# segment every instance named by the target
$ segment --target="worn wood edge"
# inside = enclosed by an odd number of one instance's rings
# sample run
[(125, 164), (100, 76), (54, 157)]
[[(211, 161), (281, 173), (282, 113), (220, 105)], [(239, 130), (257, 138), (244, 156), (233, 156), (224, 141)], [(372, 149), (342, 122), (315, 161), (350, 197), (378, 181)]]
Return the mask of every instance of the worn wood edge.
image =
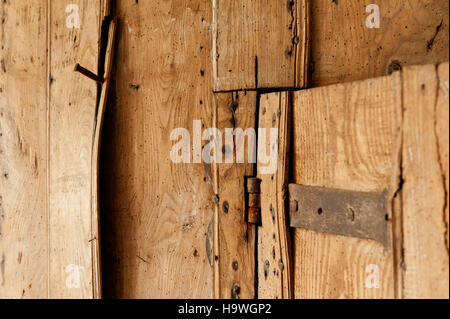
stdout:
[(296, 46), (295, 61), (294, 88), (307, 88), (309, 84), (309, 71), (308, 73), (311, 47), (311, 7), (310, 0), (298, 0), (296, 10), (296, 26), (295, 35), (300, 38), (300, 42)]
[[(217, 0), (212, 0), (212, 23), (211, 27), (212, 33), (212, 52), (211, 56), (212, 62), (212, 77), (211, 79), (214, 92), (220, 92), (220, 82), (218, 78), (218, 74), (217, 47), (218, 27), (217, 18)], [(217, 114), (217, 100), (215, 97), (215, 110)]]
[(281, 187), (281, 191), (277, 191), (278, 203), (278, 225), (280, 237), (280, 249), (284, 265), (283, 284), (283, 299), (290, 299), (294, 298), (294, 288), (291, 238), (289, 232), (286, 206), (287, 208), (289, 168), (290, 152), (290, 114), (292, 102), (291, 93), (287, 92), (282, 94), (280, 104), (282, 110), (279, 125), (279, 131), (280, 141), (282, 141), (279, 146), (280, 153), (283, 154), (283, 160), (279, 161), (279, 165), (278, 169), (280, 173), (278, 175), (277, 188)]
[(403, 180), (402, 162), (403, 160), (403, 99), (403, 88), (401, 74), (400, 72), (395, 72), (390, 76), (395, 76), (397, 81), (399, 81), (400, 99), (400, 109), (397, 117), (400, 121), (399, 126), (400, 131), (397, 137), (396, 149), (393, 155), (394, 157), (394, 163), (397, 163), (394, 168), (391, 185), (396, 185), (395, 189), (390, 189), (395, 193), (390, 193), (390, 217), (392, 221), (390, 234), (392, 239), (391, 241), (393, 257), (393, 275), (394, 281), (393, 285), (394, 291), (394, 297), (397, 299), (403, 299), (403, 276), (404, 260), (403, 237), (403, 218), (402, 195), (401, 191)]
[(91, 236), (92, 262), (93, 294), (94, 299), (98, 299), (102, 297), (101, 259), (100, 248), (100, 224), (99, 218), (100, 214), (99, 209), (100, 206), (99, 201), (99, 158), (102, 128), (103, 124), (105, 111), (107, 103), (107, 99), (110, 83), (111, 72), (112, 68), (115, 42), (115, 37), (117, 25), (117, 17), (110, 22), (108, 34), (108, 40), (105, 58), (105, 71), (104, 78), (105, 80), (102, 86), (100, 100), (98, 107), (97, 117), (95, 120), (94, 135), (91, 159), (92, 166), (91, 211)]
[(393, 154), (393, 172), (388, 192), (387, 205), (389, 220), (388, 224), (389, 248), (392, 254), (393, 270), (393, 288), (394, 298), (401, 299), (402, 295), (403, 277), (402, 273), (403, 261), (403, 245), (402, 240), (403, 236), (402, 223), (402, 208), (401, 189), (403, 181), (402, 171), (403, 127), (403, 94), (402, 77), (400, 72), (395, 72), (386, 77), (391, 77), (393, 82), (400, 92), (396, 97), (401, 100), (395, 102), (400, 106), (395, 110), (397, 111), (396, 118), (398, 121), (397, 126), (399, 131), (396, 137), (396, 145)]
[[(443, 174), (443, 182), (444, 184), (446, 197), (444, 205), (445, 205), (444, 210), (444, 220), (446, 224), (446, 247), (449, 252), (449, 210), (450, 194), (449, 185), (450, 181), (449, 172), (449, 156), (448, 151), (449, 129), (448, 122), (446, 128), (446, 136), (440, 136), (436, 130), (436, 134), (438, 139), (438, 145), (440, 150), (439, 154), (440, 158), (441, 170)], [(449, 85), (448, 78), (449, 66), (449, 62), (444, 62), (437, 65), (436, 70), (438, 78), (439, 92), (439, 99), (441, 94), (447, 98), (447, 104), (449, 97)], [(438, 130), (441, 123), (437, 122), (435, 129)], [(447, 72), (447, 81), (443, 81), (442, 77), (446, 75)], [(443, 143), (447, 143), (447, 150), (443, 149), (444, 147)], [(446, 117), (448, 121), (449, 112), (448, 107)], [(439, 102), (437, 100), (437, 105)]]
[(104, 17), (109, 16), (111, 9), (111, 1), (113, 0), (101, 0), (101, 16)]

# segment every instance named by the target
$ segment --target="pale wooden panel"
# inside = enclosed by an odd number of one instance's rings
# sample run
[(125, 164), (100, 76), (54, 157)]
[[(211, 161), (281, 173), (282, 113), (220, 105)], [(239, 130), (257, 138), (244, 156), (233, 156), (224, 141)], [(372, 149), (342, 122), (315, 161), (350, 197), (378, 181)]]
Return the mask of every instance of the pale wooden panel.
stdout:
[[(0, 289), (1, 296), (9, 297), (60, 298), (93, 298), (91, 235), (91, 177), (90, 173), (94, 118), (97, 95), (97, 85), (74, 73), (73, 68), (77, 61), (96, 72), (99, 47), (100, 6), (104, 3), (100, 1), (88, 3), (62, 1), (55, 3), (44, 1), (33, 1), (28, 4), (2, 3), (2, 18), (6, 21), (2, 26), (2, 49), (6, 54), (2, 61), (3, 74), (1, 87), (2, 99), (2, 148), (3, 176), (8, 185), (2, 183), (2, 226), (5, 230), (5, 244), (0, 262), (4, 290)], [(71, 3), (79, 5), (81, 18), (81, 29), (67, 29), (66, 24), (67, 15), (66, 6)], [(78, 286), (77, 274), (69, 265), (83, 267), (79, 289), (66, 284), (73, 278), (73, 285)]]
[(213, 39), (214, 91), (221, 91), (263, 88), (283, 88), (302, 87), (306, 85), (306, 71), (309, 59), (309, 0), (285, 1), (251, 0), (213, 0)]
[[(406, 0), (386, 1), (340, 0), (336, 1), (324, 0), (316, 0), (311, 2), (311, 35), (314, 40), (311, 45), (311, 71), (313, 71), (311, 85), (318, 86), (365, 79), (389, 74), (390, 66), (394, 61), (398, 61), (401, 66), (444, 62), (449, 60), (449, 2), (445, 0), (432, 0), (414, 1)], [(367, 29), (366, 20), (370, 13), (366, 13), (366, 6), (370, 4), (378, 4), (381, 12), (380, 29)], [(441, 25), (438, 32), (435, 30)]]
[(438, 76), (434, 65), (410, 67), (403, 71), (404, 111), (403, 173), (405, 182), (402, 189), (403, 207), (404, 257), (405, 268), (404, 279), (404, 297), (409, 298), (449, 298), (449, 259), (446, 235), (447, 230), (447, 218), (448, 192), (448, 145), (441, 149), (442, 143), (448, 140), (448, 64), (441, 66)]
[[(237, 140), (227, 143), (224, 136), (224, 145), (225, 155), (232, 150), (234, 162), (227, 164), (224, 157), (223, 163), (217, 166), (217, 184), (220, 203), (218, 209), (218, 260), (219, 266), (218, 273), (219, 279), (215, 285), (219, 285), (219, 291), (216, 290), (215, 296), (221, 298), (246, 299), (255, 297), (255, 246), (256, 242), (255, 231), (255, 226), (247, 223), (245, 219), (245, 176), (254, 176), (255, 165), (248, 162), (248, 139), (245, 146), (245, 163), (236, 163)], [(257, 96), (256, 92), (240, 92), (238, 93), (226, 93), (216, 94), (217, 116), (217, 126), (224, 135), (226, 128), (254, 129), (256, 124), (256, 112)]]
[[(289, 129), (290, 93), (282, 92), (262, 95), (260, 99), (259, 120), (259, 128), (266, 129), (266, 141), (259, 141), (266, 144), (266, 153), (278, 148), (277, 171), (273, 174), (263, 174), (259, 170), (258, 175), (261, 180), (261, 203), (262, 225), (258, 230), (258, 297), (262, 299), (289, 299), (293, 297), (293, 271), (291, 262), (290, 235), (287, 227), (286, 212), (285, 206), (287, 193), (289, 150)], [(277, 144), (273, 145), (269, 137), (269, 128), (276, 128), (278, 132)], [(259, 166), (266, 166), (259, 163)]]
[[(295, 93), (293, 109), (293, 182), (300, 184), (360, 191), (380, 192), (388, 188), (391, 199), (397, 188), (396, 178), (399, 168), (401, 109), (401, 88), (400, 77), (397, 72), (394, 76), (368, 80), (360, 82), (308, 90)], [(394, 277), (392, 248), (388, 251), (380, 244), (373, 241), (319, 233), (296, 228), (294, 241), (295, 275), (295, 298), (394, 298)], [(379, 271), (379, 288), (369, 288), (366, 282), (374, 272), (374, 264)]]
[(111, 79), (111, 74), (113, 65), (117, 25), (117, 20), (115, 17), (110, 23), (108, 27), (108, 36), (105, 51), (104, 71), (103, 73), (104, 83), (102, 84), (97, 113), (93, 143), (92, 156), (91, 164), (92, 168), (91, 203), (91, 219), (92, 227), (91, 242), (93, 266), (92, 266), (94, 298), (101, 298), (102, 294), (101, 271), (100, 228), (100, 209), (101, 205), (100, 190), (100, 154), (103, 124), (105, 111), (107, 106), (107, 101)]
[[(103, 19), (100, 0), (92, 1), (85, 0), (71, 1), (50, 1), (49, 29), (49, 107), (49, 174), (48, 178), (49, 214), (49, 298), (94, 298), (93, 277), (92, 245), (97, 245), (91, 222), (91, 181), (92, 153), (97, 97), (97, 83), (73, 71), (76, 62), (96, 73), (98, 66), (100, 23)], [(68, 28), (66, 22), (67, 16), (66, 7), (71, 3), (79, 6), (80, 28)]]
[(118, 39), (109, 106), (106, 112), (102, 154), (103, 186), (102, 244), (104, 279), (104, 293), (106, 297), (137, 298), (165, 298), (169, 297), (208, 298), (213, 297), (213, 263), (208, 260), (208, 226), (213, 223), (215, 208), (213, 200), (214, 190), (206, 179), (203, 164), (175, 164), (170, 161), (170, 150), (175, 143), (170, 140), (171, 131), (176, 128), (186, 128), (193, 135), (193, 120), (200, 120), (206, 129), (213, 126), (213, 105), (211, 81), (211, 40), (211, 2), (198, 0), (181, 3), (173, 1), (149, 1), (121, 0), (116, 2), (116, 14), (119, 19)]
[(47, 1), (39, 0), (30, 1), (3, 1), (0, 5), (0, 15), (2, 20), (0, 30), (0, 173), (0, 298), (47, 298), (47, 272), (48, 264), (46, 194), (47, 157), (46, 128), (46, 88), (47, 84), (46, 31), (46, 23)]

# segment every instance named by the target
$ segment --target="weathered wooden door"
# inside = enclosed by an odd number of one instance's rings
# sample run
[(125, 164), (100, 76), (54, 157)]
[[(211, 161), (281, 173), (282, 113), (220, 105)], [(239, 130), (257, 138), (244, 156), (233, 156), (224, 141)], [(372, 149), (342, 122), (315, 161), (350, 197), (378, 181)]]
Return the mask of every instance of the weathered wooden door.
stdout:
[[(263, 219), (258, 257), (260, 292), (263, 296), (281, 297), (280, 288), (289, 287), (289, 278), (293, 278), (291, 295), (297, 298), (448, 298), (449, 287), (448, 220), (449, 180), (448, 161), (449, 117), (448, 62), (437, 66), (431, 65), (406, 68), (389, 76), (350, 83), (300, 91), (292, 93), (292, 118), (281, 117), (280, 132), (291, 123), (291, 174), (289, 182), (309, 187), (294, 193), (295, 188), (286, 191), (287, 180), (283, 171), (262, 180), (261, 199)], [(284, 268), (289, 242), (285, 237), (284, 224), (277, 221), (286, 207), (279, 202), (287, 192), (290, 199), (289, 212), (292, 231), (292, 263)], [(276, 109), (285, 114), (287, 92), (261, 96), (261, 105), (266, 109)], [(380, 196), (383, 204), (378, 208), (368, 206), (368, 196)], [(330, 228), (336, 228), (334, 224), (350, 226), (347, 231), (325, 232)], [(280, 151), (287, 148), (288, 142), (282, 134), (279, 147)], [(385, 240), (373, 232), (384, 227)], [(279, 163), (284, 167), (286, 158), (283, 153)], [(260, 125), (268, 124), (262, 116)], [(291, 272), (283, 275), (283, 269)], [(350, 191), (351, 196), (341, 191)], [(358, 206), (358, 197), (363, 202)]]
[[(91, 298), (101, 296), (100, 269), (104, 280), (103, 291), (106, 297), (129, 298), (334, 298), (442, 296), (448, 280), (448, 186), (448, 148), (448, 122), (443, 121), (448, 101), (448, 77), (443, 66), (406, 69), (387, 77), (346, 84), (336, 84), (387, 75), (407, 65), (448, 61), (448, 0), (378, 2), (380, 23), (366, 21), (375, 7), (361, 0), (294, 0), (284, 1), (262, 0), (117, 0), (112, 2), (111, 15), (119, 18), (115, 64), (103, 67), (106, 24), (110, 0), (8, 1), (0, 3), (0, 297), (62, 297)], [(385, 223), (389, 247), (376, 241), (301, 229), (287, 223), (290, 183), (379, 194), (387, 189), (388, 205)], [(192, 134), (199, 129), (275, 129), (279, 139), (260, 142), (266, 150), (277, 149), (276, 173), (262, 174), (258, 163), (203, 163), (193, 151), (191, 164), (171, 162), (171, 132), (181, 127)], [(102, 182), (102, 255), (99, 250), (97, 191), (97, 163), (101, 123), (111, 67), (112, 74), (101, 160)], [(248, 220), (248, 178), (260, 178), (261, 220), (254, 223)], [(106, 78), (95, 78), (103, 87), (73, 70), (77, 63)], [(234, 139), (219, 150), (226, 156), (236, 157)], [(192, 150), (203, 150), (206, 140), (192, 145)], [(308, 86), (338, 85), (300, 91)], [(447, 251), (441, 236), (447, 231)]]
[(101, 26), (109, 8), (108, 1), (56, 1), (35, 0), (31, 1), (3, 1), (0, 5), (0, 55), (1, 59), (0, 86), (0, 298), (97, 298), (101, 296), (97, 195), (97, 181), (98, 147), (101, 124), (101, 108), (98, 108), (99, 88), (95, 82), (73, 70), (77, 63), (96, 73), (104, 61), (100, 58)]

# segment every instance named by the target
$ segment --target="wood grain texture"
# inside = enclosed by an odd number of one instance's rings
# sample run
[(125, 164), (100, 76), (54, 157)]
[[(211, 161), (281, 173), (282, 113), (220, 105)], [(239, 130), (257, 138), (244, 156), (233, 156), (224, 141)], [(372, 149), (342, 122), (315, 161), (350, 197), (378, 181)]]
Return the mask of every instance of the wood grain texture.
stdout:
[[(359, 82), (302, 91), (294, 93), (293, 120), (293, 182), (298, 184), (370, 192), (380, 192), (389, 189), (389, 198), (392, 199), (397, 188), (397, 180), (399, 165), (401, 114), (401, 85), (400, 76), (397, 72), (391, 76)], [(294, 249), (295, 281), (295, 298), (394, 298), (394, 275), (392, 250), (386, 251), (381, 244), (372, 241), (326, 234), (295, 228)], [(379, 280), (369, 280), (378, 274)], [(388, 218), (392, 219), (391, 211)]]
[[(246, 223), (245, 176), (254, 176), (256, 165), (248, 162), (248, 154), (249, 140), (245, 138), (244, 145), (240, 144), (238, 139), (234, 137), (234, 141), (225, 141), (224, 146), (225, 156), (232, 151), (233, 163), (224, 163), (217, 165), (217, 181), (219, 202), (218, 211), (218, 246), (219, 280), (216, 285), (220, 287), (215, 296), (220, 298), (233, 299), (251, 299), (256, 296), (255, 283), (256, 226)], [(217, 126), (223, 134), (226, 129), (234, 129), (239, 128), (244, 131), (248, 129), (255, 129), (256, 125), (257, 96), (256, 92), (237, 92), (216, 94), (217, 116)], [(245, 163), (236, 163), (238, 146), (245, 151)]]
[(0, 25), (0, 58), (1, 62), (0, 75), (0, 163), (1, 167), (0, 186), (0, 298), (39, 298), (47, 296), (48, 261), (46, 195), (47, 158), (46, 113), (47, 62), (46, 53), (46, 1), (35, 0), (18, 2), (4, 1), (0, 4), (0, 16), (3, 21)]
[[(448, 223), (448, 104), (448, 63), (438, 68), (438, 73), (434, 65), (410, 67), (403, 70), (403, 88), (404, 94), (403, 167), (404, 183), (402, 191), (403, 210), (404, 258), (405, 267), (404, 278), (404, 298), (449, 298), (449, 259), (447, 241)], [(447, 142), (444, 147), (443, 142)]]
[[(93, 298), (95, 289), (93, 270), (92, 245), (96, 245), (94, 236), (97, 231), (93, 230), (91, 209), (92, 153), (97, 102), (97, 86), (95, 82), (73, 71), (74, 65), (79, 63), (89, 70), (97, 71), (100, 45), (99, 21), (104, 20), (100, 15), (102, 1), (85, 1), (78, 1), (80, 20), (80, 28), (69, 29), (66, 24), (67, 15), (66, 8), (71, 2), (65, 1), (51, 2), (49, 20), (49, 79), (48, 125), (49, 143), (48, 156), (49, 174), (48, 178), (49, 232), (49, 295), (61, 298)], [(64, 283), (63, 290), (60, 283)]]
[(278, 132), (277, 144), (273, 145), (267, 135), (267, 141), (260, 141), (260, 143), (267, 142), (266, 150), (278, 146), (278, 154), (277, 171), (273, 174), (258, 174), (261, 181), (261, 203), (262, 225), (258, 230), (258, 298), (265, 299), (291, 299), (293, 295), (293, 273), (291, 257), (291, 244), (289, 230), (287, 226), (286, 198), (287, 194), (289, 151), (289, 129), (290, 93), (286, 92), (263, 94), (260, 99), (259, 120), (259, 128), (265, 129), (276, 128)]
[(185, 128), (193, 135), (193, 120), (200, 120), (203, 128), (212, 127), (214, 110), (211, 82), (211, 2), (195, 0), (181, 3), (177, 1), (149, 1), (119, 0), (113, 12), (119, 20), (117, 49), (110, 92), (110, 104), (106, 110), (101, 166), (103, 190), (102, 229), (103, 284), (105, 297), (118, 298), (213, 298), (213, 262), (209, 261), (211, 234), (209, 226), (213, 224), (216, 205), (213, 200), (215, 194), (202, 164), (174, 164), (170, 158), (170, 151), (175, 142), (170, 141), (171, 131), (176, 128)]
[[(410, 1), (406, 0), (390, 1), (375, 0), (370, 2), (359, 0), (341, 0), (337, 1), (317, 0), (311, 2), (311, 35), (314, 40), (311, 45), (311, 86), (315, 87), (332, 84), (366, 79), (389, 74), (390, 69), (408, 65), (447, 62), (449, 58), (449, 2), (445, 0)], [(370, 29), (366, 27), (366, 18), (371, 14), (365, 12), (368, 4), (378, 4), (380, 9), (380, 29)]]
[[(2, 136), (9, 137), (2, 142), (4, 170), (3, 176), (7, 184), (2, 184), (1, 192), (5, 194), (2, 214), (7, 220), (2, 227), (7, 240), (2, 247), (1, 264), (3, 285), (0, 289), (0, 295), (13, 298), (94, 298), (97, 284), (94, 280), (93, 257), (91, 249), (93, 229), (91, 223), (91, 156), (97, 96), (96, 84), (74, 72), (73, 67), (78, 62), (96, 72), (99, 56), (100, 25), (103, 18), (100, 13), (105, 1), (63, 1), (53, 2), (40, 0), (23, 3), (4, 1), (1, 6), (3, 18), (6, 23), (2, 24), (2, 65), (7, 87), (3, 88), (1, 106), (7, 119), (2, 126)], [(80, 28), (68, 28), (66, 23), (69, 13), (65, 10), (70, 3), (79, 7)]]
[(306, 86), (307, 74), (307, 66), (309, 62), (309, 0), (281, 1), (253, 0), (213, 0), (213, 61), (214, 91), (225, 91), (264, 88), (293, 88)]

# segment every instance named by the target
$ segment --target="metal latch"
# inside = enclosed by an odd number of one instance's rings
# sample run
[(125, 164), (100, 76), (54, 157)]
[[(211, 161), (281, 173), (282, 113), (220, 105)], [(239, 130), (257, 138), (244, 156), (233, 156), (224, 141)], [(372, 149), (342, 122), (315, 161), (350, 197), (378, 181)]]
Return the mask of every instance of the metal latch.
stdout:
[(261, 184), (261, 180), (257, 178), (250, 178), (250, 177), (246, 179), (246, 195), (247, 217), (247, 222), (253, 224), (261, 224), (261, 192), (260, 188)]
[(368, 239), (374, 240), (381, 243), (388, 249), (388, 220), (387, 191), (380, 193), (370, 193), (306, 186), (291, 184), (289, 185), (290, 217), (290, 226), (296, 228), (301, 228), (326, 233)]

